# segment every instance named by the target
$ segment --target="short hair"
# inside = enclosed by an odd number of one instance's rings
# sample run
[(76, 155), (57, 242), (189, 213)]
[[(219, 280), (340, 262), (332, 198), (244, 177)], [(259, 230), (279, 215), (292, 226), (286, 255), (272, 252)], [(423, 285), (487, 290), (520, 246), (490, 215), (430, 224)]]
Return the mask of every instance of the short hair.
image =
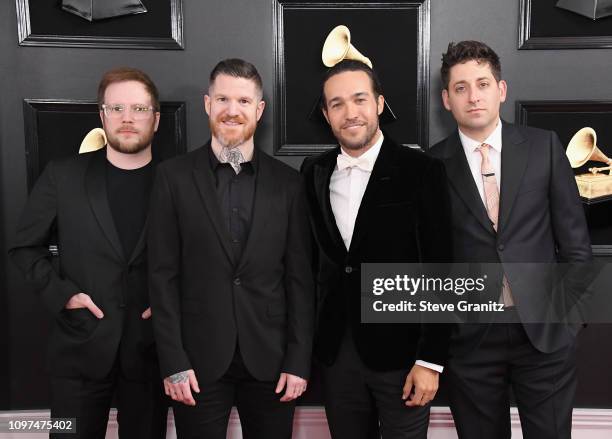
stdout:
[(381, 83), (375, 71), (363, 62), (355, 60), (343, 60), (327, 70), (323, 77), (321, 84), (321, 96), (320, 105), (322, 109), (326, 109), (326, 98), (324, 92), (324, 88), (327, 81), (332, 77), (339, 74), (350, 71), (361, 71), (367, 74), (370, 80), (373, 91), (376, 99), (377, 97), (383, 94)]
[(221, 61), (214, 67), (209, 76), (209, 89), (212, 87), (217, 77), (222, 74), (238, 78), (242, 78), (251, 80), (255, 83), (256, 87), (263, 97), (263, 83), (260, 75), (254, 65), (244, 60), (236, 58), (229, 58)]
[(98, 87), (98, 105), (101, 106), (104, 102), (104, 98), (105, 92), (108, 86), (115, 83), (130, 81), (134, 81), (141, 82), (150, 96), (155, 112), (160, 110), (159, 94), (156, 86), (147, 74), (138, 69), (129, 67), (120, 67), (108, 71), (103, 75)]
[(480, 63), (484, 62), (489, 64), (494, 78), (499, 82), (501, 78), (501, 65), (499, 57), (489, 46), (479, 41), (469, 40), (456, 43), (451, 42), (448, 46), (447, 52), (442, 55), (441, 78), (444, 89), (448, 89), (450, 78), (450, 71), (453, 66), (474, 60)]

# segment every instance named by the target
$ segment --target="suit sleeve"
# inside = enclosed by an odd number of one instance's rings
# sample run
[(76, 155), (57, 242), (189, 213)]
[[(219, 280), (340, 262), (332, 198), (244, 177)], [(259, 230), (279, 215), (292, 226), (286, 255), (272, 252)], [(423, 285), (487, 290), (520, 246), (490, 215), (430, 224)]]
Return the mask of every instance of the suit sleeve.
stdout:
[[(447, 180), (446, 174), (443, 163), (434, 158), (423, 174), (419, 203), (419, 236), (421, 259), (423, 263), (447, 263), (452, 262), (452, 222)], [(422, 322), (421, 327), (421, 335), (417, 348), (416, 359), (442, 366), (446, 364), (451, 329), (451, 325), (442, 323), (432, 323)]]
[(181, 326), (180, 279), (181, 240), (178, 221), (171, 191), (164, 171), (160, 165), (157, 170), (152, 192), (149, 217), (148, 242), (149, 284), (153, 326), (158, 352), (162, 377), (167, 377), (175, 373), (193, 368), (182, 345)]
[(284, 280), (287, 304), (287, 345), (282, 367), (282, 371), (308, 379), (310, 372), (314, 326), (314, 314), (315, 298), (311, 264), (312, 260), (312, 241), (307, 209), (305, 191), (302, 179), (298, 177), (297, 182), (297, 188), (292, 199), (289, 214), (287, 238), (284, 261), (285, 265), (285, 273)]
[(54, 166), (51, 162), (39, 177), (31, 193), (18, 223), (15, 238), (9, 252), (12, 260), (24, 275), (26, 280), (34, 286), (48, 310), (55, 314), (59, 313), (71, 297), (81, 291), (73, 281), (64, 277), (56, 270), (51, 262), (52, 256), (48, 249), (49, 242), (55, 226), (57, 217), (57, 186), (54, 174)]
[(591, 261), (592, 253), (589, 234), (583, 207), (579, 195), (575, 179), (570, 165), (563, 148), (556, 133), (550, 131), (551, 141), (551, 172), (549, 196), (550, 204), (551, 220), (560, 262), (582, 262)]

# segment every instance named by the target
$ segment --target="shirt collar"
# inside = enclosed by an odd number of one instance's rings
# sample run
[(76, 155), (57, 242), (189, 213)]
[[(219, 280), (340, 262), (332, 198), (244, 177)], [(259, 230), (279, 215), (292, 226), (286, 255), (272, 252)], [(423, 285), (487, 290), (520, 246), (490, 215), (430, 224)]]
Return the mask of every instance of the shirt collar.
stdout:
[[(364, 160), (372, 164), (372, 168), (374, 163), (375, 163), (380, 152), (381, 147), (384, 140), (384, 136), (381, 130), (379, 137), (375, 143), (364, 153), (357, 158)], [(352, 158), (348, 153), (347, 154), (341, 146), (340, 148), (340, 154)]]
[(483, 143), (489, 144), (491, 147), (499, 153), (501, 153), (502, 147), (502, 124), (501, 119), (498, 119), (498, 122), (494, 130), (487, 138), (484, 142), (480, 142), (473, 139), (466, 135), (459, 129), (459, 136), (463, 147), (467, 155), (472, 153)]

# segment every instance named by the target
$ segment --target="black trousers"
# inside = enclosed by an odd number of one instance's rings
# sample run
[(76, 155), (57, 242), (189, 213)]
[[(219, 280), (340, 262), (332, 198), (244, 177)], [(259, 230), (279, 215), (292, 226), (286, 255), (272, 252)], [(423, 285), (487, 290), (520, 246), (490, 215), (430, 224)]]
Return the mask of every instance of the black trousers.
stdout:
[(497, 323), (491, 325), (481, 344), (474, 351), (459, 357), (451, 357), (445, 369), (445, 375), (450, 406), (460, 439), (506, 439), (511, 437), (510, 409), (510, 387), (514, 394), (519, 413), (524, 439), (571, 439), (572, 409), (576, 387), (575, 362), (575, 345), (570, 346), (553, 353), (543, 353), (532, 347), (521, 323)]
[(107, 378), (96, 380), (78, 378), (51, 377), (51, 417), (76, 418), (76, 434), (50, 434), (50, 438), (61, 439), (105, 439), (109, 413), (114, 395), (116, 395), (119, 438), (142, 438), (163, 439), (166, 435), (166, 424), (169, 399), (165, 396), (161, 378), (145, 381), (134, 381), (125, 377), (117, 364)]
[(334, 365), (328, 367), (322, 366), (324, 384), (325, 408), (331, 435), (335, 439), (377, 439), (381, 437), (385, 439), (426, 439), (429, 420), (430, 404), (423, 407), (406, 407), (402, 398), (402, 391), (409, 369), (384, 372), (373, 371), (364, 365), (355, 349), (353, 339), (348, 334), (344, 339)]
[(275, 394), (276, 381), (258, 381), (247, 371), (238, 348), (228, 370), (222, 378), (213, 384), (204, 385), (200, 384), (200, 393), (191, 392), (196, 402), (196, 406), (188, 406), (181, 403), (173, 402), (173, 409), (176, 423), (177, 437), (181, 439), (225, 439), (232, 406), (236, 406), (240, 417), (243, 439), (291, 439), (295, 402), (279, 402), (284, 392)]

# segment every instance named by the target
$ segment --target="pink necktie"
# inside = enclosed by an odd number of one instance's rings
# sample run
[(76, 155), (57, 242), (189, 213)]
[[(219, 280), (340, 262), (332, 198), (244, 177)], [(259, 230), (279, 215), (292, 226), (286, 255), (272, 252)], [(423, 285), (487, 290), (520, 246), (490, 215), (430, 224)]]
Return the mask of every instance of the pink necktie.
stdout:
[[(498, 227), (499, 207), (499, 199), (500, 199), (495, 172), (489, 160), (489, 144), (483, 143), (477, 148), (482, 157), (481, 171), (483, 183), (485, 202), (489, 218), (493, 224), (493, 228), (497, 231)], [(501, 301), (506, 306), (513, 306), (514, 302), (510, 288), (505, 274), (502, 281), (502, 286)]]

